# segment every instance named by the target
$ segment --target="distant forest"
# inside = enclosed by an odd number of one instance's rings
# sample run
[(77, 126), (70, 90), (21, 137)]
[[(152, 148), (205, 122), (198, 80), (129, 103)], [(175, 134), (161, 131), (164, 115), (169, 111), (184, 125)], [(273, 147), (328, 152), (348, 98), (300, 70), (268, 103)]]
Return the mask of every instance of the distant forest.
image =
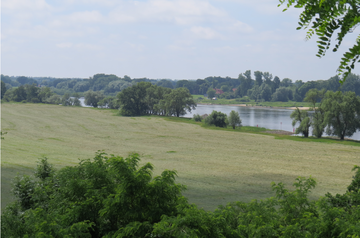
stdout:
[(62, 78), (40, 77), (26, 77), (22, 76), (18, 77), (1, 75), (1, 80), (5, 85), (7, 90), (24, 85), (30, 85), (35, 84), (42, 87), (44, 86), (48, 87), (55, 93), (59, 95), (67, 94), (72, 95), (77, 94), (82, 96), (84, 92), (91, 91), (98, 91), (107, 96), (115, 96), (124, 89), (134, 85), (140, 82), (149, 82), (155, 85), (173, 89), (183, 87), (188, 88), (191, 94), (230, 99), (236, 98), (240, 98), (244, 101), (254, 100), (259, 102), (264, 101), (281, 101), (285, 102), (290, 100), (301, 102), (309, 90), (315, 88), (319, 90), (324, 89), (334, 91), (352, 91), (360, 96), (360, 75), (350, 74), (342, 86), (339, 82), (340, 78), (337, 76), (332, 77), (327, 80), (321, 80), (304, 82), (301, 80), (294, 81), (288, 78), (281, 79), (277, 76), (273, 77), (269, 72), (254, 71), (253, 75), (249, 69), (246, 72), (239, 75), (238, 78), (222, 77), (208, 77), (204, 79), (190, 80), (153, 79), (143, 78), (130, 78), (129, 76), (119, 77), (115, 75), (97, 74), (92, 77), (86, 79), (78, 78)]

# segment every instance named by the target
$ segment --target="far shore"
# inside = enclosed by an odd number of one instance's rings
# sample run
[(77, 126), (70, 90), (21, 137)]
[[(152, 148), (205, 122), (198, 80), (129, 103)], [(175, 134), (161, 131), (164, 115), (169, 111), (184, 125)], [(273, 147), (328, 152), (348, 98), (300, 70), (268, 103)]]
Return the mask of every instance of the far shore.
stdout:
[[(199, 105), (217, 105), (234, 106), (244, 107), (257, 108), (263, 108), (280, 109), (284, 109), (295, 110), (297, 107), (282, 107), (266, 106), (258, 106), (243, 104), (224, 104), (208, 103), (196, 103)], [(298, 107), (301, 110), (309, 110), (312, 108), (308, 107)]]

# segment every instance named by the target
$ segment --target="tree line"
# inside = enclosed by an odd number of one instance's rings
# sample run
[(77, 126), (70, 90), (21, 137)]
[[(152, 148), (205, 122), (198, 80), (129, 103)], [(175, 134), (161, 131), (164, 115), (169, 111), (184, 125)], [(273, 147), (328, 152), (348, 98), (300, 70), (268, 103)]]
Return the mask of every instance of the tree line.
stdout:
[(77, 166), (55, 170), (45, 157), (39, 160), (33, 176), (16, 176), (12, 190), (17, 200), (3, 209), (1, 216), (1, 234), (5, 237), (169, 237), (211, 237), (215, 238), (266, 237), (357, 237), (360, 233), (360, 167), (355, 166), (353, 179), (344, 194), (333, 195), (329, 193), (317, 200), (309, 199), (309, 195), (316, 184), (315, 179), (300, 177), (296, 179), (293, 190), (287, 189), (283, 183), (272, 183), (273, 197), (263, 200), (254, 200), (250, 202), (232, 202), (213, 211), (206, 211), (188, 202), (182, 193), (187, 187), (175, 183), (176, 171), (164, 170), (160, 176), (152, 177), (153, 166), (149, 163), (139, 167), (140, 159), (138, 154), (133, 154), (125, 158), (98, 152), (93, 159), (81, 160)]
[(67, 93), (71, 95), (75, 93), (83, 94), (88, 91), (96, 91), (108, 96), (116, 96), (117, 93), (140, 82), (149, 82), (154, 85), (174, 89), (184, 87), (188, 89), (191, 94), (197, 94), (206, 95), (210, 98), (215, 96), (221, 98), (232, 99), (237, 98), (244, 101), (252, 100), (259, 101), (286, 101), (291, 100), (301, 102), (305, 98), (305, 94), (311, 89), (337, 91), (339, 90), (343, 92), (352, 91), (356, 93), (356, 95), (360, 95), (360, 75), (349, 74), (346, 81), (340, 85), (341, 78), (334, 76), (327, 80), (321, 80), (304, 82), (301, 80), (294, 81), (288, 78), (281, 79), (277, 76), (274, 76), (268, 72), (255, 71), (253, 74), (249, 69), (236, 78), (224, 77), (208, 77), (204, 79), (190, 80), (176, 80), (165, 79), (159, 80), (144, 78), (131, 79), (129, 76), (119, 77), (115, 75), (97, 74), (87, 79), (40, 78), (12, 77), (1, 75), (1, 80), (4, 82), (7, 89), (21, 85), (37, 83), (39, 85), (50, 87), (52, 91), (60, 95)]
[(64, 95), (60, 96), (55, 93), (48, 87), (38, 87), (36, 83), (30, 84), (20, 85), (20, 86), (7, 89), (3, 81), (1, 81), (1, 99), (10, 102), (10, 101), (27, 103), (25, 102), (36, 103), (57, 104), (61, 104), (64, 106), (80, 106), (79, 96), (76, 92), (71, 98), (69, 93), (65, 93)]
[[(121, 115), (128, 116), (153, 115), (180, 116), (186, 114), (186, 111), (190, 111), (196, 107), (194, 100), (188, 89), (182, 87), (180, 88), (172, 89), (151, 84), (150, 82), (140, 82), (119, 92), (116, 97), (112, 96), (106, 97), (99, 91), (94, 91), (90, 90), (85, 93), (85, 104), (95, 107), (103, 107), (115, 109), (119, 109)], [(71, 98), (69, 92), (61, 96), (51, 91), (51, 88), (47, 87), (38, 87), (35, 83), (31, 85), (27, 84), (12, 88), (8, 90), (4, 88), (1, 95), (5, 101), (40, 103), (61, 104), (65, 106), (80, 106), (79, 96), (76, 92)], [(3, 88), (5, 82), (1, 82)]]
[(325, 130), (328, 135), (333, 135), (338, 137), (342, 140), (344, 140), (345, 136), (350, 137), (358, 130), (360, 130), (360, 97), (353, 92), (349, 92), (343, 93), (339, 91), (337, 92), (313, 89), (311, 89), (306, 94), (304, 101), (310, 102), (312, 105), (311, 112), (305, 110), (301, 110), (298, 108), (292, 112), (291, 117), (293, 119), (292, 123), (294, 127), (298, 123), (299, 125), (296, 129), (296, 134), (302, 134), (306, 137), (308, 137), (310, 132), (310, 127), (312, 127), (312, 133), (316, 138), (321, 138)]

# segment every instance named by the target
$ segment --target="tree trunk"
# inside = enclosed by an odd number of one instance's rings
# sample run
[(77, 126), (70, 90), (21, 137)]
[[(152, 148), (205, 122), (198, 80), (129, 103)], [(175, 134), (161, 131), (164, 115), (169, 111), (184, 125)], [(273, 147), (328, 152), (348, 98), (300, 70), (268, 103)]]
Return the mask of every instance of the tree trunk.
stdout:
[(309, 134), (309, 132), (307, 131), (303, 131), (303, 134), (305, 138), (307, 138)]

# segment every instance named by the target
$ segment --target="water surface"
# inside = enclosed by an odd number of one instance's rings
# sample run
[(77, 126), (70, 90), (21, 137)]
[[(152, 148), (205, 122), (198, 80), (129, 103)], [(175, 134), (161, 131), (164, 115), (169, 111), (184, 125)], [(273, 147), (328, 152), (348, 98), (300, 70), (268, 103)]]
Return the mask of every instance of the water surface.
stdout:
[[(239, 112), (242, 121), (242, 125), (247, 126), (253, 126), (264, 127), (269, 129), (278, 130), (283, 130), (291, 132), (295, 132), (295, 128), (292, 125), (292, 121), (290, 115), (294, 110), (286, 109), (264, 108), (244, 107), (240, 106), (218, 105), (198, 105), (195, 110), (190, 113), (189, 112), (183, 117), (193, 117), (193, 114), (199, 114), (201, 115), (206, 114), (210, 114), (213, 110), (228, 114), (233, 110)], [(356, 140), (360, 140), (360, 132), (359, 130), (350, 138)]]

